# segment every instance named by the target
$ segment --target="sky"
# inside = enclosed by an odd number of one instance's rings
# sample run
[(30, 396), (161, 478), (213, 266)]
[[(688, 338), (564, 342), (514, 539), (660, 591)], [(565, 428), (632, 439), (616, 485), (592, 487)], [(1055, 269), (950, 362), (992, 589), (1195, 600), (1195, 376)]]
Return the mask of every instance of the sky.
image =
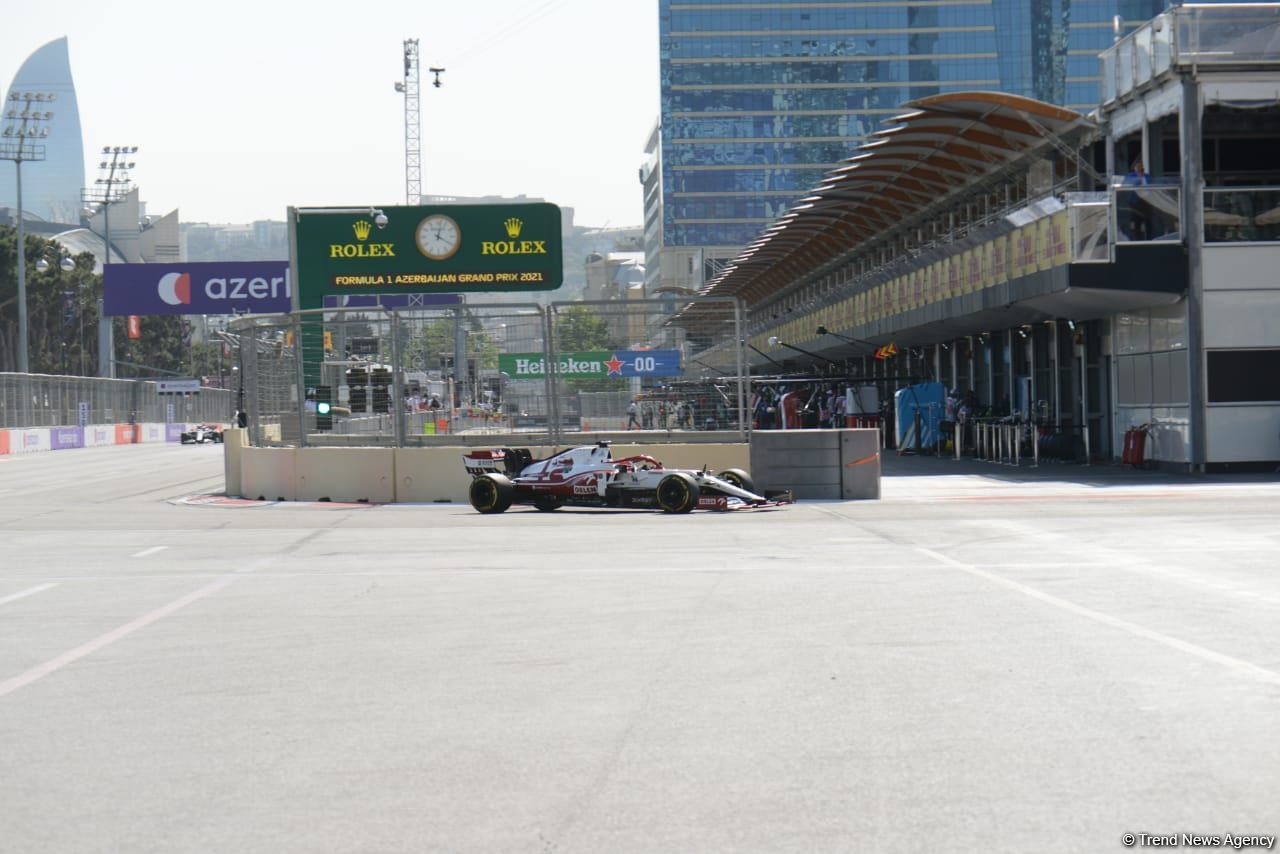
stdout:
[[(67, 36), (91, 185), (103, 145), (137, 145), (133, 175), (149, 214), (161, 216), (178, 207), (183, 222), (240, 223), (285, 217), (287, 207), (405, 204), (404, 98), (393, 87), (403, 76), (403, 41), (420, 39), (422, 188), (424, 195), (527, 195), (575, 209), (575, 224), (618, 227), (643, 223), (642, 193), (637, 174), (658, 110), (657, 0), (387, 0), (364, 2), (237, 0), (195, 3), (188, 0), (47, 0), (7, 5), (0, 28), (0, 90), (7, 90), (23, 60), (47, 41)], [(446, 68), (441, 89), (430, 86), (432, 66)]]

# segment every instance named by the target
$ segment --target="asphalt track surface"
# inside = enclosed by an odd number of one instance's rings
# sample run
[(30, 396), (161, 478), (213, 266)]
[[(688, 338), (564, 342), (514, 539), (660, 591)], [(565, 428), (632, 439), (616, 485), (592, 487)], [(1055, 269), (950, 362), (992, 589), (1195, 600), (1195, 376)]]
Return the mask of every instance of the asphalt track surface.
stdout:
[(811, 502), (772, 512), (669, 516), (645, 512), (515, 512), (487, 518), (464, 506), (184, 506), (170, 500), (222, 489), (220, 446), (116, 446), (0, 459), (0, 852), (708, 852), (1123, 851), (1125, 834), (1276, 835), (1280, 830), (1280, 490), (1275, 477), (1191, 480), (1087, 468), (1030, 471), (938, 460), (888, 459), (881, 502)]

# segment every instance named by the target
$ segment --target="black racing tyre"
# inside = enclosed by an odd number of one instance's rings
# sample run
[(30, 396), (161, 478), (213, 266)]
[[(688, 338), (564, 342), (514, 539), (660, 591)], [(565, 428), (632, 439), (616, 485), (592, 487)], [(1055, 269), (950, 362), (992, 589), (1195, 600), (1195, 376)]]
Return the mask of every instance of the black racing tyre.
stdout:
[(687, 513), (693, 510), (697, 504), (699, 495), (699, 488), (696, 482), (689, 475), (681, 473), (671, 473), (662, 478), (657, 487), (655, 496), (657, 504), (666, 513)]
[(502, 513), (511, 507), (514, 495), (514, 485), (507, 477), (494, 473), (485, 473), (474, 478), (469, 489), (469, 501), (478, 512), (486, 514)]
[(744, 470), (735, 468), (726, 470), (718, 473), (717, 477), (747, 492), (756, 493), (754, 482), (748, 473)]
[(533, 506), (538, 510), (544, 512), (551, 512), (560, 509), (564, 503), (562, 499), (558, 496), (547, 494), (541, 494), (534, 497), (533, 502)]

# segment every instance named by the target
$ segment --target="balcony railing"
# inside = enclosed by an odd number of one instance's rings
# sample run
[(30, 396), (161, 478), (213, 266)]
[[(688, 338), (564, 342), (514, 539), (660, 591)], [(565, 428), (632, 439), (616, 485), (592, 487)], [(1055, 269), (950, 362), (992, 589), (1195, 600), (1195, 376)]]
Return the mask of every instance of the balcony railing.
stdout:
[(1196, 66), (1237, 67), (1280, 64), (1280, 3), (1223, 3), (1208, 5), (1189, 5), (1172, 8), (1145, 24), (1101, 54), (1102, 102), (1109, 103), (1143, 86), (1171, 69)]

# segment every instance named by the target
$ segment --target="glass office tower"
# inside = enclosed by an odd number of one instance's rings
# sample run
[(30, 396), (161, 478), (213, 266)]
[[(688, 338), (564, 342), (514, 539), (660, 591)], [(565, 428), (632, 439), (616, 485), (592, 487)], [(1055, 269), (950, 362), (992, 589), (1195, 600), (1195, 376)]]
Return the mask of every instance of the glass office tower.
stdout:
[(688, 250), (662, 264), (664, 284), (694, 290), (840, 161), (908, 100), (937, 93), (972, 90), (1000, 91), (1032, 97), (1087, 112), (1099, 101), (1099, 52), (1114, 41), (1114, 18), (1119, 15), (1126, 32), (1163, 10), (1164, 0), (899, 0), (844, 2), (805, 0), (660, 0), (662, 230), (664, 255), (678, 247)]

